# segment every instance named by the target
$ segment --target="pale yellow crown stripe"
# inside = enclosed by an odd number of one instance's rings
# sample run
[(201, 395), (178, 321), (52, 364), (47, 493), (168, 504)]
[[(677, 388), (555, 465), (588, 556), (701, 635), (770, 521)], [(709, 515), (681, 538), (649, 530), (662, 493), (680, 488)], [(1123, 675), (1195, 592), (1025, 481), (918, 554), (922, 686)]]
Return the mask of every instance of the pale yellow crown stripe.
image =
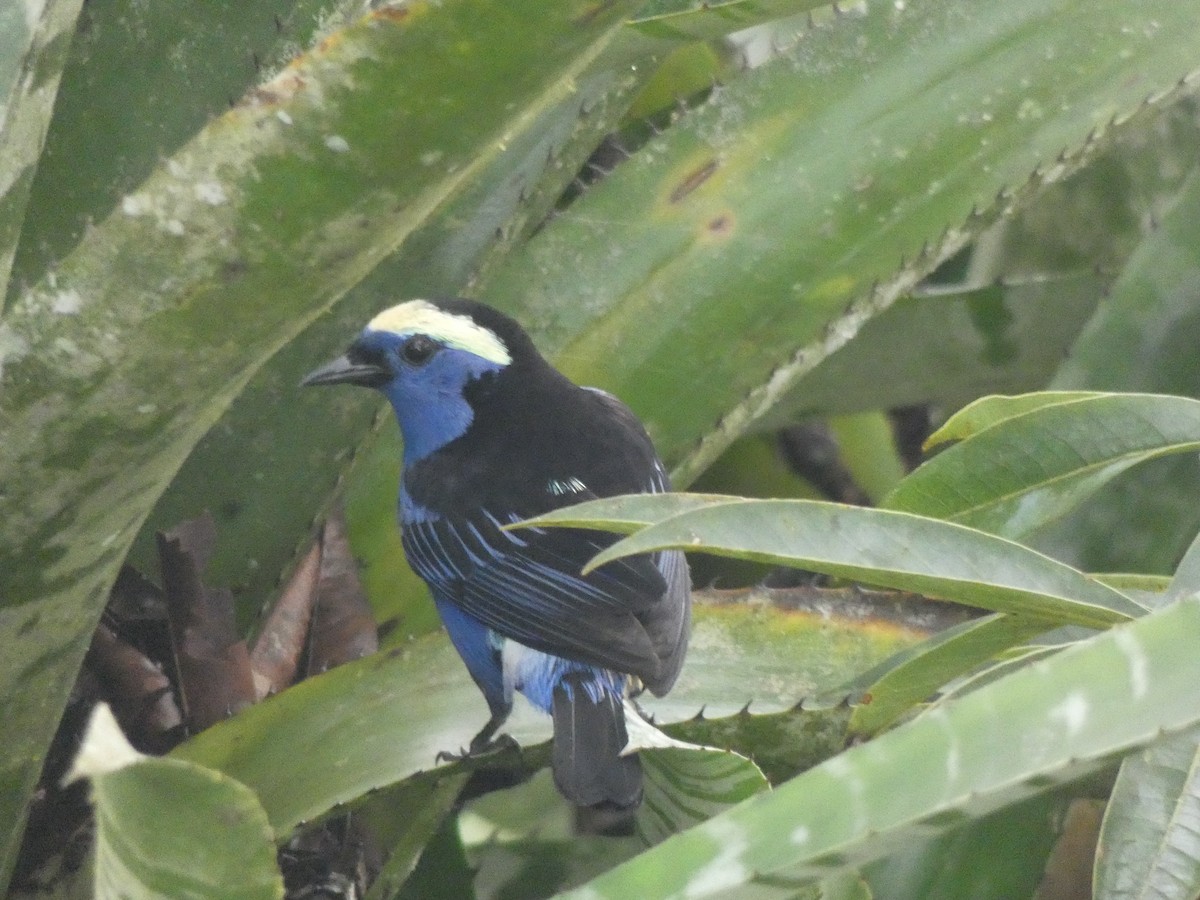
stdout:
[(492, 331), (467, 316), (449, 313), (424, 300), (413, 300), (392, 307), (377, 314), (368, 324), (370, 330), (391, 332), (398, 335), (424, 334), (448, 346), (465, 351), (497, 364), (506, 365), (511, 362), (511, 355), (502, 340)]

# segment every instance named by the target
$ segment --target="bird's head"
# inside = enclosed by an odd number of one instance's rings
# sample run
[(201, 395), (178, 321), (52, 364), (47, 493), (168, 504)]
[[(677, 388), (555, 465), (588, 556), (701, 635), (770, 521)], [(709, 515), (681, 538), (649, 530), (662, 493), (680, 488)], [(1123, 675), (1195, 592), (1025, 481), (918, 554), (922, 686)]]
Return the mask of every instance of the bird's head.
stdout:
[(474, 383), (497, 375), (516, 362), (539, 357), (531, 342), (515, 321), (485, 305), (465, 300), (412, 300), (378, 313), (341, 357), (307, 375), (302, 385), (353, 384), (379, 389), (394, 407), (404, 438), (406, 463), (411, 464), (464, 433), (475, 416), (466, 391)]

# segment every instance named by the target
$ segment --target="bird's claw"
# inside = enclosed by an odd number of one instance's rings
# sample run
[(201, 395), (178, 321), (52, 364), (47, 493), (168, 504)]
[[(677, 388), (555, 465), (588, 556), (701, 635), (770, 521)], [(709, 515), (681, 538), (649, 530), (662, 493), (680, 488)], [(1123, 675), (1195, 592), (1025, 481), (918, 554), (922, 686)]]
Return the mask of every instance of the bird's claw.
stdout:
[(519, 745), (517, 741), (505, 732), (492, 739), (473, 740), (468, 749), (460, 748), (458, 753), (451, 751), (439, 751), (435, 758), (435, 762), (458, 762), (513, 750), (519, 750)]

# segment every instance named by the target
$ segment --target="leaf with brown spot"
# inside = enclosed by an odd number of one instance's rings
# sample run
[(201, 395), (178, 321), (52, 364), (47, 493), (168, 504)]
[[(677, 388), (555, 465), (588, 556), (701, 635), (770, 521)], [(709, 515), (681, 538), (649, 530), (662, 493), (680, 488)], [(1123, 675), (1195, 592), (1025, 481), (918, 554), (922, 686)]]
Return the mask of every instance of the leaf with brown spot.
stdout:
[(709, 160), (686, 176), (680, 184), (675, 187), (669, 197), (671, 203), (678, 203), (698, 188), (716, 172), (720, 165), (715, 158)]

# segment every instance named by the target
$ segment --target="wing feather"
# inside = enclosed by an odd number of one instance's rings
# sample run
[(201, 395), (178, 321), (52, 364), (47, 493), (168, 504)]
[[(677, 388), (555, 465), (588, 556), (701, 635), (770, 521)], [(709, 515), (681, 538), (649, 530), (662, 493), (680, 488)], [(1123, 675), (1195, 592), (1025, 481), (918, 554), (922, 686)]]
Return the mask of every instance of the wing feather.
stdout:
[(468, 519), (437, 518), (406, 524), (402, 537), (410, 563), (419, 575), (471, 615), (500, 634), (539, 650), (655, 680), (660, 666), (659, 649), (640, 618), (650, 609), (663, 601), (668, 584), (650, 556), (623, 560), (583, 576), (579, 574), (586, 562), (607, 545), (603, 535), (570, 529), (530, 529), (519, 533), (502, 531), (499, 518), (482, 511)]

